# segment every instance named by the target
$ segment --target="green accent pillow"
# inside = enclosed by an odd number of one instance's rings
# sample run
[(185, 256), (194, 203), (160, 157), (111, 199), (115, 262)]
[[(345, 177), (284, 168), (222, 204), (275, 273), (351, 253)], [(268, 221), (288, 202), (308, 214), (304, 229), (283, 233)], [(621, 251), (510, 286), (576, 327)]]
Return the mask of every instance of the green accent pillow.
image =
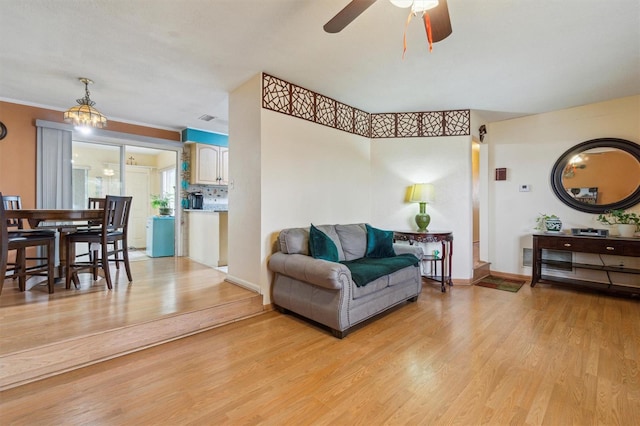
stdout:
[(392, 257), (396, 256), (393, 246), (393, 231), (388, 231), (379, 229), (372, 227), (368, 224), (365, 224), (367, 232), (367, 244), (365, 257), (374, 258), (379, 258)]
[(334, 262), (339, 262), (339, 256), (337, 248), (335, 244), (330, 237), (311, 224), (309, 235), (309, 250), (312, 257), (317, 259), (321, 259)]

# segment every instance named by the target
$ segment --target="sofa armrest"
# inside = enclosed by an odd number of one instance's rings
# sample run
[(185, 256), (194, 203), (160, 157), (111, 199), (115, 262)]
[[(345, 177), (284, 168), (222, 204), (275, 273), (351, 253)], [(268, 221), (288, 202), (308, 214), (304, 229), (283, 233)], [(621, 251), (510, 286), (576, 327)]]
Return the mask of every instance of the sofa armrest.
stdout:
[(397, 243), (393, 245), (394, 250), (397, 255), (402, 254), (412, 254), (421, 260), (424, 254), (422, 246), (417, 245), (401, 244)]
[(300, 281), (306, 282), (329, 289), (341, 290), (343, 286), (343, 282), (351, 282), (351, 274), (348, 268), (340, 263), (323, 260), (300, 254), (285, 254), (281, 252), (276, 252), (270, 258), (268, 262), (268, 266), (271, 271), (294, 278)]

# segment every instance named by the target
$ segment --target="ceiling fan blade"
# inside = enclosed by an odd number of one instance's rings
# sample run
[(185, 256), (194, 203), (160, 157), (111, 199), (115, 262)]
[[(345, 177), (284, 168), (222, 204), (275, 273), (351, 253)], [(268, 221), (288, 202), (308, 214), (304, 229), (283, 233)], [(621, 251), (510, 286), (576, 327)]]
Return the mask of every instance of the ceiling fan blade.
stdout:
[(431, 22), (432, 35), (432, 39), (434, 43), (442, 40), (452, 34), (452, 28), (447, 4), (447, 0), (440, 0), (438, 6), (430, 10), (429, 9), (429, 14)]
[(335, 33), (339, 32), (343, 29), (375, 2), (378, 0), (353, 0), (348, 4), (337, 14), (323, 26), (324, 30), (329, 33)]

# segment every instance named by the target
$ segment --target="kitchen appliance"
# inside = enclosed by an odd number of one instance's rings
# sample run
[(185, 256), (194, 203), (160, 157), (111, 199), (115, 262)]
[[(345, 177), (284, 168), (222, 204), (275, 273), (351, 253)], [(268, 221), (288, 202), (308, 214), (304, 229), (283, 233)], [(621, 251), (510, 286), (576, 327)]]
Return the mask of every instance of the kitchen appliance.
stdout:
[(175, 248), (175, 218), (172, 216), (153, 216), (148, 218), (147, 225), (147, 241), (146, 254), (150, 257), (159, 257), (174, 256)]
[(199, 210), (203, 209), (203, 194), (198, 192), (194, 193), (189, 193), (188, 197), (189, 203), (189, 208)]

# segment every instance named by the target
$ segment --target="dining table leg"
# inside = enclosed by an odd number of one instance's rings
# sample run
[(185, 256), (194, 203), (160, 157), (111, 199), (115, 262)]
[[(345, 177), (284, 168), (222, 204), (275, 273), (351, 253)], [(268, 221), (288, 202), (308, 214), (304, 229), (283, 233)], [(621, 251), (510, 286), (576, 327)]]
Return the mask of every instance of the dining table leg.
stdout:
[(71, 259), (75, 259), (75, 245), (71, 245), (67, 252), (66, 241), (66, 237), (71, 233), (75, 232), (76, 228), (72, 227), (61, 227), (57, 229), (59, 237), (58, 250), (57, 269), (56, 284), (64, 280), (66, 271), (64, 271), (67, 257)]

